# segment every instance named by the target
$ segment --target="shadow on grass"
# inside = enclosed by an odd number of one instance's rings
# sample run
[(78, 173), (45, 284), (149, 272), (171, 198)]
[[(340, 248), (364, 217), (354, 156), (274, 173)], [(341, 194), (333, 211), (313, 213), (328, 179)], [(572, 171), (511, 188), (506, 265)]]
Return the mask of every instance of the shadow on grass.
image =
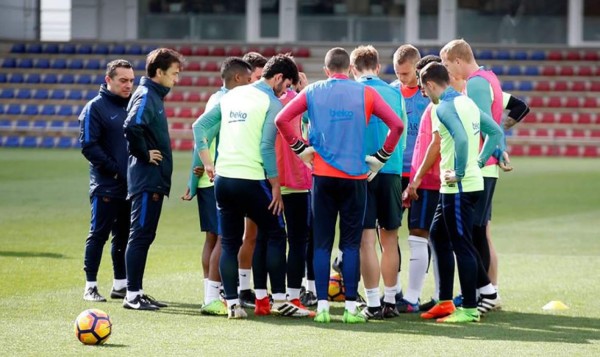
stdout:
[(6, 251), (0, 251), (0, 256), (5, 257), (14, 257), (37, 258), (45, 258), (64, 259), (69, 258), (62, 254), (57, 253), (41, 252), (28, 252)]
[(104, 344), (95, 346), (93, 347), (100, 348), (122, 348), (129, 347), (129, 345), (121, 344), (114, 344), (109, 342), (111, 341), (109, 341)]
[(592, 340), (600, 341), (600, 319), (549, 314), (524, 313), (507, 311), (496, 311), (483, 318), (480, 323), (462, 324), (442, 324), (431, 321), (423, 320), (416, 314), (402, 315), (397, 318), (379, 321), (370, 321), (366, 324), (347, 325), (342, 323), (343, 307), (331, 307), (332, 322), (328, 324), (318, 324), (309, 319), (297, 319), (267, 316), (255, 317), (249, 310), (249, 319), (258, 322), (271, 323), (275, 325), (302, 325), (331, 330), (342, 330), (357, 331), (369, 333), (395, 333), (415, 335), (440, 336), (451, 338), (490, 341), (556, 342), (562, 343), (589, 344)]
[(168, 306), (157, 311), (157, 313), (171, 314), (180, 315), (188, 315), (197, 316), (201, 315), (200, 310), (202, 305), (198, 303), (199, 304), (182, 303), (170, 301), (164, 301)]

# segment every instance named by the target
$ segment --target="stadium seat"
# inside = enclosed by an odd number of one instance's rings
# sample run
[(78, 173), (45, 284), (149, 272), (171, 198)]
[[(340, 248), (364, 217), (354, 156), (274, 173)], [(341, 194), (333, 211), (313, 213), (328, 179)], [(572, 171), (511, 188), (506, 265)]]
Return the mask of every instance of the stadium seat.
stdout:
[(595, 123), (595, 120), (593, 118), (591, 113), (580, 113), (578, 116), (577, 123), (582, 124), (590, 124)]
[(48, 99), (49, 95), (49, 93), (47, 89), (43, 88), (38, 88), (40, 89), (37, 89), (33, 97), (35, 99), (40, 100), (44, 100)]
[(24, 53), (26, 52), (26, 48), (25, 44), (21, 43), (14, 43), (11, 47), (11, 53)]
[(529, 101), (528, 102), (530, 107), (543, 107), (544, 105), (544, 101), (542, 97), (537, 97), (530, 97)]
[[(573, 91), (580, 92), (589, 90), (587, 88), (586, 82), (580, 81), (575, 81), (571, 83), (571, 90)], [(594, 91), (593, 90), (590, 84), (590, 90)]]
[(184, 126), (184, 123), (180, 122), (176, 122), (172, 124), (171, 129), (176, 130), (182, 130)]
[(15, 68), (17, 65), (16, 59), (14, 58), (4, 58), (2, 62), (2, 67), (5, 68)]
[(600, 56), (598, 52), (596, 51), (586, 51), (583, 56), (583, 60), (588, 61), (598, 61), (600, 60)]
[(5, 83), (7, 80), (7, 75), (4, 73), (0, 73), (0, 83)]
[(535, 89), (537, 91), (550, 91), (551, 89), (550, 82), (546, 81), (538, 81), (540, 82), (536, 82)]
[(277, 54), (278, 53), (276, 49), (274, 47), (268, 46), (267, 47), (263, 47), (260, 52), (262, 55), (268, 58), (273, 56)]
[(56, 114), (55, 105), (44, 105), (41, 112), (40, 111), (40, 115), (45, 116), (52, 116)]
[(62, 58), (56, 58), (51, 64), (51, 68), (56, 69), (66, 69), (67, 67), (67, 63), (66, 59)]
[(23, 83), (24, 81), (24, 75), (21, 73), (12, 73), (8, 81), (10, 83)]
[(70, 105), (61, 105), (58, 110), (57, 115), (62, 116), (72, 116), (73, 114), (72, 106)]
[(192, 54), (192, 48), (189, 46), (178, 46), (177, 45), (176, 50), (184, 56), (191, 56)]
[(546, 59), (546, 54), (545, 52), (540, 50), (532, 51), (529, 57), (530, 60), (539, 61), (547, 60)]
[(173, 107), (166, 107), (165, 109), (165, 113), (168, 118), (174, 117), (175, 115), (175, 111)]
[(587, 157), (598, 157), (600, 154), (600, 150), (598, 147), (594, 146), (585, 146), (583, 152), (582, 156)]
[(19, 147), (20, 141), (20, 137), (18, 136), (8, 136), (4, 142), (4, 146), (7, 147)]
[(139, 55), (143, 54), (142, 48), (140, 45), (136, 44), (132, 44), (128, 46), (126, 50), (126, 53), (130, 55)]
[(59, 45), (56, 43), (48, 43), (44, 45), (43, 48), (42, 52), (44, 53), (51, 54), (55, 54), (59, 53)]
[(55, 147), (56, 139), (55, 137), (43, 137), (41, 141), (39, 146), (43, 148), (53, 148)]
[(581, 53), (579, 51), (575, 50), (571, 50), (566, 53), (565, 59), (571, 61), (578, 61), (582, 59)]
[(168, 101), (175, 102), (180, 102), (184, 101), (184, 97), (182, 92), (172, 92), (168, 95), (167, 99)]
[(52, 120), (49, 127), (55, 129), (63, 129), (65, 125), (64, 121), (60, 120)]
[(46, 74), (45, 74), (42, 80), (42, 83), (49, 84), (56, 84), (58, 81), (57, 75), (54, 73), (48, 73)]
[(40, 83), (41, 81), (41, 77), (39, 73), (29, 73), (25, 78), (25, 83), (34, 84)]
[(513, 60), (524, 61), (528, 59), (528, 55), (526, 51), (522, 50), (517, 50), (515, 51), (514, 51), (511, 57)]
[(48, 99), (57, 100), (64, 100), (66, 97), (66, 93), (64, 89), (54, 89), (50, 95), (50, 98)]
[(533, 85), (532, 81), (524, 80), (525, 81), (520, 81), (519, 86), (520, 87), (518, 87), (520, 91), (532, 91), (533, 89)]
[(60, 137), (56, 146), (56, 147), (65, 149), (73, 147), (73, 142), (74, 142), (73, 138), (69, 137)]
[(39, 43), (31, 43), (26, 46), (26, 52), (29, 53), (33, 53), (37, 54), (42, 53), (42, 45)]
[(555, 81), (554, 84), (553, 90), (556, 91), (567, 91), (568, 89), (568, 83), (565, 81)]
[(136, 61), (132, 61), (132, 63), (134, 70), (144, 71), (145, 69), (145, 60), (138, 60)]
[(87, 69), (94, 70), (102, 68), (100, 60), (96, 59), (88, 59), (84, 66), (84, 69)]
[(211, 56), (225, 56), (226, 54), (225, 48), (220, 46), (217, 46), (210, 49), (209, 54)]
[(562, 76), (572, 76), (576, 73), (575, 72), (573, 67), (568, 65), (563, 65), (565, 66), (561, 66), (559, 70), (559, 75)]
[(83, 100), (84, 98), (87, 102), (88, 101), (94, 98), (98, 95), (98, 91), (96, 90), (87, 90), (83, 95)]
[(74, 44), (70, 43), (64, 43), (60, 48), (60, 53), (65, 54), (75, 54), (76, 52), (76, 47)]
[(310, 54), (310, 49), (306, 47), (299, 47), (295, 52), (295, 56), (298, 57), (306, 58), (310, 57), (311, 53)]
[(556, 138), (563, 138), (567, 137), (567, 130), (565, 129), (557, 128), (559, 129), (554, 129), (554, 131), (553, 136)]
[(5, 88), (0, 90), (0, 98), (5, 99), (11, 99), (15, 97), (15, 93), (14, 89), (10, 88)]
[(508, 81), (503, 81), (501, 84), (503, 92), (504, 91), (505, 91), (509, 92), (514, 90), (515, 89), (515, 85), (513, 81), (507, 80)]
[(39, 119), (41, 120), (35, 120), (33, 124), (33, 128), (41, 129), (45, 129), (47, 127), (48, 123), (48, 121)]
[(29, 58), (21, 58), (17, 63), (17, 67), (22, 68), (32, 68), (34, 67), (33, 63), (33, 59)]
[(49, 59), (45, 58), (39, 58), (35, 63), (34, 67), (37, 68), (45, 69), (50, 68), (50, 63)]
[[(565, 106), (569, 108), (576, 108), (580, 106), (579, 98), (577, 97), (567, 97), (566, 101)], [(554, 107), (553, 103), (553, 99), (555, 98), (551, 98), (549, 105), (552, 107)]]
[(84, 64), (83, 60), (78, 58), (73, 58), (75, 59), (71, 59), (67, 66), (67, 68), (72, 69), (83, 69)]
[(190, 71), (201, 71), (201, 66), (199, 62), (190, 62), (185, 66), (185, 70)]
[(23, 110), (23, 115), (27, 115), (32, 116), (37, 115), (39, 114), (38, 105), (33, 105), (31, 104), (26, 106), (24, 112)]
[(492, 60), (494, 59), (493, 52), (490, 50), (485, 49), (477, 51), (476, 52), (476, 58), (479, 60)]
[(290, 53), (293, 55), (293, 48), (289, 47), (280, 47), (277, 52), (276, 54), (279, 53), (283, 54)]
[(191, 108), (187, 108), (183, 107), (185, 108), (181, 108), (178, 116), (181, 117), (187, 118), (191, 118), (195, 116), (193, 114)]
[(15, 127), (19, 129), (29, 129), (31, 125), (31, 121), (22, 119), (15, 121)]
[(550, 107), (557, 108), (562, 106), (562, 98), (560, 97), (551, 97), (548, 99), (547, 106)]
[(97, 45), (93, 47), (93, 53), (96, 54), (106, 55), (109, 54), (109, 49), (108, 45), (104, 44), (97, 44)]
[(504, 71), (504, 66), (500, 65), (493, 65), (491, 68), (491, 69), (496, 75), (500, 76), (505, 74)]
[(551, 61), (559, 61), (563, 60), (563, 53), (560, 51), (550, 51), (547, 56), (547, 59)]
[(187, 77), (182, 77), (177, 84), (179, 86), (192, 86), (193, 84), (192, 78), (185, 76)]
[(9, 115), (20, 115), (21, 113), (21, 105), (19, 104), (12, 103), (10, 104), (9, 104), (6, 110), (6, 114)]
[(204, 87), (209, 86), (209, 81), (208, 77), (200, 76), (201, 77), (196, 77), (194, 84), (196, 86), (200, 86)]
[(593, 81), (595, 82), (590, 82), (589, 90), (593, 92), (597, 92), (600, 91), (600, 81)]
[(93, 50), (92, 46), (88, 44), (80, 44), (77, 49), (77, 53), (80, 54), (92, 54), (92, 50)]
[(195, 141), (191, 140), (182, 139), (179, 148), (179, 150), (187, 151), (191, 151), (194, 147), (194, 142)]
[(9, 119), (0, 119), (0, 128), (12, 128), (13, 124), (11, 120)]
[(92, 79), (91, 75), (87, 74), (80, 74), (77, 78), (76, 83), (79, 84), (90, 84), (92, 83)]
[(190, 102), (197, 103), (201, 101), (201, 97), (199, 93), (195, 92), (192, 92), (188, 94), (186, 98), (186, 101)]
[(198, 47), (197, 47), (193, 50), (193, 54), (196, 56), (207, 56), (209, 55), (209, 51), (208, 47), (200, 46)]
[(594, 97), (587, 97), (584, 99), (583, 106), (585, 108), (597, 108), (598, 106), (597, 99)]
[(556, 76), (557, 74), (556, 66), (543, 66), (541, 71), (541, 75), (546, 76)]
[(574, 124), (575, 121), (572, 113), (561, 113), (559, 114), (558, 123), (565, 124)]
[(72, 129), (81, 127), (80, 126), (80, 124), (79, 120), (68, 120), (67, 123), (67, 127)]
[(506, 75), (516, 76), (521, 75), (522, 72), (521, 67), (522, 66), (514, 65), (510, 65), (506, 73)]
[(507, 50), (497, 50), (495, 55), (494, 58), (496, 60), (510, 60), (511, 58), (511, 52)]
[(204, 65), (202, 69), (204, 71), (214, 72), (218, 72), (220, 71), (220, 67), (218, 63), (214, 61), (207, 61)]
[(211, 93), (209, 92), (201, 92), (200, 95), (200, 101), (203, 102), (207, 102), (209, 99), (211, 95)]
[(71, 89), (67, 97), (68, 100), (81, 100), (83, 99), (83, 95), (81, 90), (77, 89)]
[(32, 96), (31, 90), (27, 88), (22, 88), (20, 89), (19, 89), (16, 95), (16, 99), (22, 99), (20, 100), (26, 99), (30, 99)]
[(156, 49), (157, 47), (158, 46), (152, 44), (150, 45), (144, 45), (142, 49), (142, 54), (147, 54)]
[(71, 84), (75, 83), (75, 78), (73, 74), (69, 73), (64, 73), (66, 74), (62, 74), (59, 80), (59, 83), (62, 84)]
[(580, 76), (584, 76), (589, 77), (594, 76), (594, 72), (591, 66), (579, 66), (578, 68), (577, 75)]
[(581, 129), (573, 129), (571, 132), (571, 137), (574, 138), (584, 138), (588, 136), (588, 131)]
[(124, 45), (120, 44), (114, 44), (110, 49), (110, 54), (118, 55), (122, 55), (126, 53), (126, 49)]
[(245, 54), (244, 53), (241, 47), (237, 46), (230, 46), (226, 51), (226, 55), (229, 56), (234, 56), (241, 57)]

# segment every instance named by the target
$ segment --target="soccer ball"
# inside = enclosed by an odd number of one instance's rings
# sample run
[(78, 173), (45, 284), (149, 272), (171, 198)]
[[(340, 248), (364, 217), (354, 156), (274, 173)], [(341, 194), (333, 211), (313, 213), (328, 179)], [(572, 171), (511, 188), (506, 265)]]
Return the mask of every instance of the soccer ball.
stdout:
[(112, 323), (108, 314), (101, 310), (97, 309), (88, 309), (79, 314), (75, 322), (75, 334), (79, 341), (86, 345), (95, 345), (104, 344), (110, 337), (112, 330)]
[(329, 301), (345, 301), (345, 289), (341, 275), (339, 273), (335, 273), (330, 276), (328, 291), (328, 297)]

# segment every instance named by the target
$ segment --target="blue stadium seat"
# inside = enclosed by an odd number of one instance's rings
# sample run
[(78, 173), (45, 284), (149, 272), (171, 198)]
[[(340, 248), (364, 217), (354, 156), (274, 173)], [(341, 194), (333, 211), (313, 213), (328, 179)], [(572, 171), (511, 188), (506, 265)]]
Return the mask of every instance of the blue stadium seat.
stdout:
[(117, 54), (121, 55), (126, 53), (126, 49), (124, 45), (120, 44), (116, 44), (110, 49), (110, 53), (113, 54)]
[(4, 105), (2, 104), (0, 104), (0, 114), (4, 114)]
[(49, 94), (48, 90), (44, 88), (39, 88), (41, 89), (37, 89), (33, 97), (35, 99), (40, 100), (44, 100), (48, 99), (49, 95)]
[(39, 73), (29, 73), (25, 79), (25, 83), (33, 84), (37, 84), (41, 82), (41, 77)]
[(57, 75), (54, 73), (48, 73), (46, 74), (45, 74), (42, 80), (42, 83), (49, 84), (56, 84), (58, 81)]
[(500, 60), (510, 60), (511, 58), (511, 56), (510, 51), (506, 50), (498, 50), (496, 53), (495, 58), (493, 59)]
[(84, 66), (84, 69), (88, 69), (95, 70), (101, 68), (101, 65), (100, 60), (96, 59), (88, 59), (88, 60)]
[(54, 148), (55, 144), (56, 138), (52, 137), (43, 137), (39, 145), (39, 147), (46, 148)]
[(59, 83), (64, 84), (71, 84), (75, 83), (75, 78), (73, 74), (69, 73), (66, 73), (62, 75), (59, 80)]
[(84, 99), (89, 100), (90, 100), (96, 97), (98, 93), (96, 90), (87, 90), (85, 94)]
[(493, 52), (490, 50), (479, 50), (477, 53), (476, 58), (479, 60), (490, 60), (494, 59)]
[(33, 105), (31, 104), (26, 106), (24, 112), (23, 110), (23, 115), (31, 115), (29, 116), (37, 115), (39, 114), (38, 105)]
[(105, 75), (103, 74), (97, 74), (93, 79), (92, 85), (93, 84), (97, 84), (99, 85), (105, 83)]
[(88, 84), (92, 83), (92, 79), (91, 75), (87, 74), (80, 74), (77, 79), (76, 82), (78, 84)]
[(26, 136), (23, 140), (21, 144), (21, 148), (22, 147), (32, 148), (37, 147), (37, 137), (35, 136)]
[(14, 58), (4, 58), (2, 62), (2, 67), (5, 68), (15, 68), (16, 66), (16, 59)]
[(2, 89), (0, 93), (0, 98), (5, 99), (10, 99), (14, 98), (15, 94), (15, 91), (11, 88), (4, 88), (6, 89)]
[(0, 119), (0, 127), (3, 128), (12, 128), (13, 124), (11, 120), (9, 119)]
[(74, 58), (76, 59), (73, 59), (68, 63), (67, 68), (72, 69), (83, 69), (84, 64), (82, 59)]
[(50, 63), (49, 59), (45, 58), (39, 58), (36, 62), (34, 67), (36, 68), (40, 68), (45, 69), (50, 68)]
[(492, 71), (497, 75), (503, 75), (504, 73), (504, 66), (500, 65), (493, 65), (491, 68)]
[(22, 88), (18, 90), (16, 97), (16, 99), (30, 99), (32, 96), (31, 90), (27, 88)]
[(506, 73), (507, 75), (516, 76), (521, 75), (522, 72), (521, 67), (522, 66), (514, 65), (510, 65)]
[(26, 52), (29, 53), (42, 53), (42, 45), (39, 43), (31, 43), (26, 46)]
[(48, 43), (43, 46), (43, 53), (54, 54), (60, 53), (59, 52), (59, 45), (55, 43)]
[(33, 124), (33, 128), (44, 129), (47, 127), (48, 123), (48, 121), (44, 120), (35, 120)]
[(18, 61), (17, 66), (17, 67), (22, 68), (33, 68), (33, 59), (29, 58), (22, 58)]
[(57, 115), (62, 116), (69, 116), (73, 115), (72, 106), (70, 105), (61, 105), (57, 113)]
[(40, 114), (40, 115), (47, 116), (52, 116), (56, 114), (55, 105), (44, 105)]
[(4, 146), (7, 147), (19, 147), (20, 141), (20, 137), (18, 136), (8, 136), (4, 142)]
[(60, 52), (64, 54), (75, 54), (76, 52), (76, 47), (75, 45), (70, 43), (66, 43), (65, 45), (64, 43), (60, 49)]
[(143, 51), (141, 46), (137, 44), (131, 44), (127, 49), (127, 54), (134, 55), (139, 55), (143, 54)]
[(80, 54), (91, 54), (92, 52), (92, 46), (88, 44), (80, 44), (78, 48), (77, 49), (77, 53)]
[(67, 123), (67, 127), (70, 128), (78, 128), (80, 127), (80, 123), (79, 120), (69, 120)]
[(19, 129), (26, 129), (30, 128), (31, 123), (29, 120), (25, 120), (22, 119), (18, 120), (17, 120), (15, 124), (15, 127)]
[(145, 60), (138, 60), (133, 62), (133, 66), (135, 70), (145, 70)]
[(56, 129), (60, 129), (64, 128), (65, 124), (64, 121), (60, 120), (52, 120), (50, 123), (50, 128)]
[(4, 73), (0, 73), (0, 83), (5, 83), (7, 80), (7, 75)]
[(41, 142), (39, 146), (43, 148), (54, 148), (55, 144), (56, 138), (52, 137), (43, 137)]
[(26, 49), (26, 48), (25, 44), (21, 43), (16, 43), (12, 45), (10, 53), (25, 53)]
[(71, 89), (67, 97), (68, 100), (82, 100), (83, 97), (82, 92), (81, 90), (77, 89)]
[(10, 83), (23, 83), (24, 81), (24, 75), (21, 73), (12, 73), (8, 81)]
[(66, 59), (62, 58), (56, 58), (51, 64), (51, 68), (56, 69), (66, 69), (67, 67), (67, 63)]
[(64, 100), (66, 96), (66, 93), (64, 89), (54, 89), (50, 95), (50, 98), (48, 99), (57, 100)]
[(73, 139), (70, 137), (60, 137), (56, 147), (61, 148), (69, 148), (73, 147)]
[(538, 66), (526, 66), (524, 71), (524, 75), (529, 76), (536, 76), (540, 75)]
[(388, 64), (390, 65), (386, 65), (384, 69), (384, 73), (387, 74), (394, 74), (395, 72), (394, 73), (394, 68), (392, 64)]
[(98, 44), (94, 47), (93, 52), (95, 54), (100, 54), (104, 55), (109, 54), (109, 47), (105, 44)]
[(530, 55), (529, 59), (532, 60), (538, 61), (542, 61), (546, 59), (546, 55), (545, 51), (539, 50), (535, 51), (533, 51)]
[(534, 88), (532, 81), (524, 80), (526, 81), (520, 81), (519, 86), (519, 90), (522, 91), (532, 91)]
[(502, 90), (505, 91), (510, 91), (514, 90), (515, 86), (514, 82), (509, 80), (505, 80), (507, 81), (502, 81), (501, 86), (502, 84)]
[(516, 50), (513, 52), (512, 59), (515, 60), (519, 60), (521, 61), (526, 60), (528, 59), (528, 55), (526, 51), (522, 50)]
[(6, 110), (6, 114), (9, 115), (20, 115), (21, 113), (21, 105), (12, 103), (13, 104), (9, 104), (8, 108)]

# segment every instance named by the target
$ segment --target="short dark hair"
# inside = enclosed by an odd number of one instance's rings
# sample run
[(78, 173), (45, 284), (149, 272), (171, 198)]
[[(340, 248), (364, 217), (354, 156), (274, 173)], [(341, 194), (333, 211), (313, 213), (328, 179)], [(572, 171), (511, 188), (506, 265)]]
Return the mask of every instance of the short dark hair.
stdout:
[(371, 44), (366, 46), (360, 46), (353, 50), (350, 56), (350, 63), (359, 71), (372, 70), (376, 70), (379, 63), (379, 57), (378, 52)]
[(106, 76), (107, 76), (113, 79), (116, 74), (117, 67), (118, 68), (124, 68), (129, 69), (133, 68), (132, 64), (128, 61), (124, 59), (115, 59), (117, 60), (110, 61), (106, 66)]
[(439, 63), (443, 62), (442, 61), (440, 57), (435, 55), (427, 55), (419, 60), (416, 65), (415, 67), (417, 71), (419, 71), (424, 68), (427, 64), (434, 62)]
[(241, 58), (237, 57), (228, 57), (222, 62), (221, 67), (220, 74), (221, 72), (221, 78), (225, 81), (230, 81), (236, 74), (241, 73), (247, 71), (252, 71), (252, 66)]
[(167, 48), (158, 48), (148, 53), (146, 60), (146, 73), (148, 77), (153, 78), (156, 76), (157, 69), (162, 69), (160, 70), (165, 71), (169, 69), (173, 63), (179, 63), (181, 67), (184, 63), (184, 59), (182, 55), (178, 52), (174, 50)]
[(253, 71), (257, 68), (264, 68), (267, 62), (268, 61), (266, 57), (257, 52), (249, 52), (244, 55), (242, 59), (251, 65), (251, 71)]
[(265, 65), (263, 71), (262, 77), (266, 79), (271, 79), (277, 74), (281, 73), (283, 75), (283, 79), (288, 79), (292, 80), (292, 84), (297, 84), (299, 80), (299, 72), (297, 66), (294, 61), (292, 56), (285, 54), (279, 54), (270, 58)]
[(421, 70), (420, 75), (420, 79), (423, 86), (428, 82), (431, 81), (441, 86), (449, 84), (450, 80), (449, 74), (445, 66), (444, 67), (441, 63), (433, 62), (428, 64)]
[(334, 72), (338, 72), (347, 71), (350, 66), (350, 56), (344, 48), (338, 47), (330, 49), (327, 53), (325, 57), (325, 67), (329, 70)]

